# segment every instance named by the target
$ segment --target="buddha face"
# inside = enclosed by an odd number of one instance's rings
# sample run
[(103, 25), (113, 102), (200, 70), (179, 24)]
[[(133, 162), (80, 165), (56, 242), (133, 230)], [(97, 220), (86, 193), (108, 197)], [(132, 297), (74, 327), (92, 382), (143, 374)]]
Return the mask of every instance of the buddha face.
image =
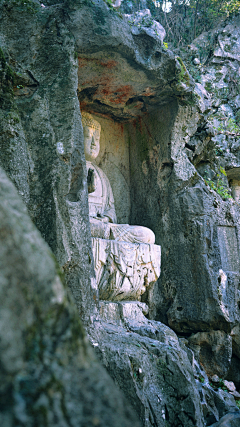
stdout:
[(84, 134), (84, 148), (86, 160), (91, 161), (95, 159), (98, 156), (100, 148), (100, 130), (88, 126), (84, 126), (83, 128)]

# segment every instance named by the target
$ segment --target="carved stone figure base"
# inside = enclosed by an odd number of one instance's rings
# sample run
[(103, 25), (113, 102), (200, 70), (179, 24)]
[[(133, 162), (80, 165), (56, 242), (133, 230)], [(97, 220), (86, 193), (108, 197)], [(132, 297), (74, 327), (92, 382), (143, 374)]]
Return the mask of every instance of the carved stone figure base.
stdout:
[(160, 275), (161, 253), (161, 247), (154, 244), (140, 244), (116, 241), (97, 238), (92, 238), (92, 244), (97, 285), (98, 285), (100, 300), (116, 301), (127, 300), (140, 300), (141, 295), (145, 292), (147, 287), (155, 283)]

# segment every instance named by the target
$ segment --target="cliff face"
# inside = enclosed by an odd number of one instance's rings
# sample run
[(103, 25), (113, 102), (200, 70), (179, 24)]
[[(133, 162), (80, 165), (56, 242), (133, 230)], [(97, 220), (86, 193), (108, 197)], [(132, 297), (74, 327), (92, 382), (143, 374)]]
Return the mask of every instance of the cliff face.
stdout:
[[(127, 425), (135, 422), (132, 414), (123, 410), (124, 400), (89, 349), (73, 308), (73, 300), (67, 303), (64, 290), (54, 268), (53, 252), (95, 349), (112, 377), (128, 398), (144, 426), (200, 426), (212, 424), (229, 411), (238, 412), (233, 396), (207, 380), (214, 375), (234, 381), (239, 388), (239, 214), (238, 191), (239, 149), (239, 20), (197, 39), (183, 56), (186, 64), (163, 46), (164, 29), (145, 12), (130, 17), (122, 16), (101, 1), (37, 1), (1, 0), (0, 41), (1, 165), (17, 189), (38, 232), (31, 223), (13, 186), (2, 172), (1, 185), (2, 222), (1, 237), (7, 249), (1, 253), (2, 272), (2, 302), (7, 314), (3, 321), (9, 331), (6, 342), (3, 334), (3, 348), (13, 359), (3, 355), (4, 391), (9, 397), (2, 416), (2, 425), (64, 425)], [(162, 271), (159, 281), (141, 298), (149, 307), (149, 321), (142, 313), (143, 304), (131, 303), (128, 313), (121, 304), (102, 306), (100, 312), (94, 272), (88, 212), (87, 179), (80, 108), (93, 114), (102, 124), (102, 149), (98, 163), (108, 176), (113, 189), (118, 217), (124, 222), (146, 226), (156, 233), (156, 241), (162, 248)], [(212, 48), (205, 53), (206, 40), (211, 40)], [(45, 373), (51, 380), (43, 380)]]
[(0, 276), (1, 290), (1, 392), (1, 426), (78, 426), (115, 425), (122, 426), (139, 425), (131, 412), (127, 407), (123, 397), (96, 358), (88, 343), (76, 309), (72, 300), (67, 297), (67, 292), (61, 281), (55, 257), (28, 216), (27, 210), (13, 185), (1, 168), (0, 175), (0, 210), (1, 272)]

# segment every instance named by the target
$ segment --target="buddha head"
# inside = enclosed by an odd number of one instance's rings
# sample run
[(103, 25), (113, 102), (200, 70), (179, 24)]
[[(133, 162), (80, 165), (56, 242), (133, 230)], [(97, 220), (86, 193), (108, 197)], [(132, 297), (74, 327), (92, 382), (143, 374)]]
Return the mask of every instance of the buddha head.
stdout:
[(100, 139), (101, 125), (95, 120), (93, 118), (89, 113), (83, 112), (82, 115), (82, 120), (84, 136), (84, 148), (86, 160), (90, 161), (94, 160), (98, 156), (100, 148)]

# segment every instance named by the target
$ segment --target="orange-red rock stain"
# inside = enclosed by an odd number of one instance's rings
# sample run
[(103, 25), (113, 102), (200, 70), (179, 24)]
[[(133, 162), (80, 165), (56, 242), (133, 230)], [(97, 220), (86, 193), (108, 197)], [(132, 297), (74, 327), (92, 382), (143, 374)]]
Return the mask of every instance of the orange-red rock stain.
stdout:
[(119, 64), (116, 61), (112, 60), (108, 61), (105, 62), (101, 61), (100, 62), (101, 66), (106, 67), (104, 68), (110, 69), (115, 67)]
[(124, 104), (132, 95), (133, 97), (133, 90), (132, 86), (128, 85), (126, 85), (114, 90), (114, 94), (113, 92), (112, 95), (109, 100), (113, 103), (116, 104)]
[[(87, 66), (85, 67), (89, 67), (89, 64), (94, 63), (104, 68), (111, 69), (117, 66), (118, 64), (118, 62), (113, 60), (105, 61), (100, 60), (95, 58), (78, 58), (79, 67), (81, 68)], [(90, 66), (91, 68), (91, 65)]]

